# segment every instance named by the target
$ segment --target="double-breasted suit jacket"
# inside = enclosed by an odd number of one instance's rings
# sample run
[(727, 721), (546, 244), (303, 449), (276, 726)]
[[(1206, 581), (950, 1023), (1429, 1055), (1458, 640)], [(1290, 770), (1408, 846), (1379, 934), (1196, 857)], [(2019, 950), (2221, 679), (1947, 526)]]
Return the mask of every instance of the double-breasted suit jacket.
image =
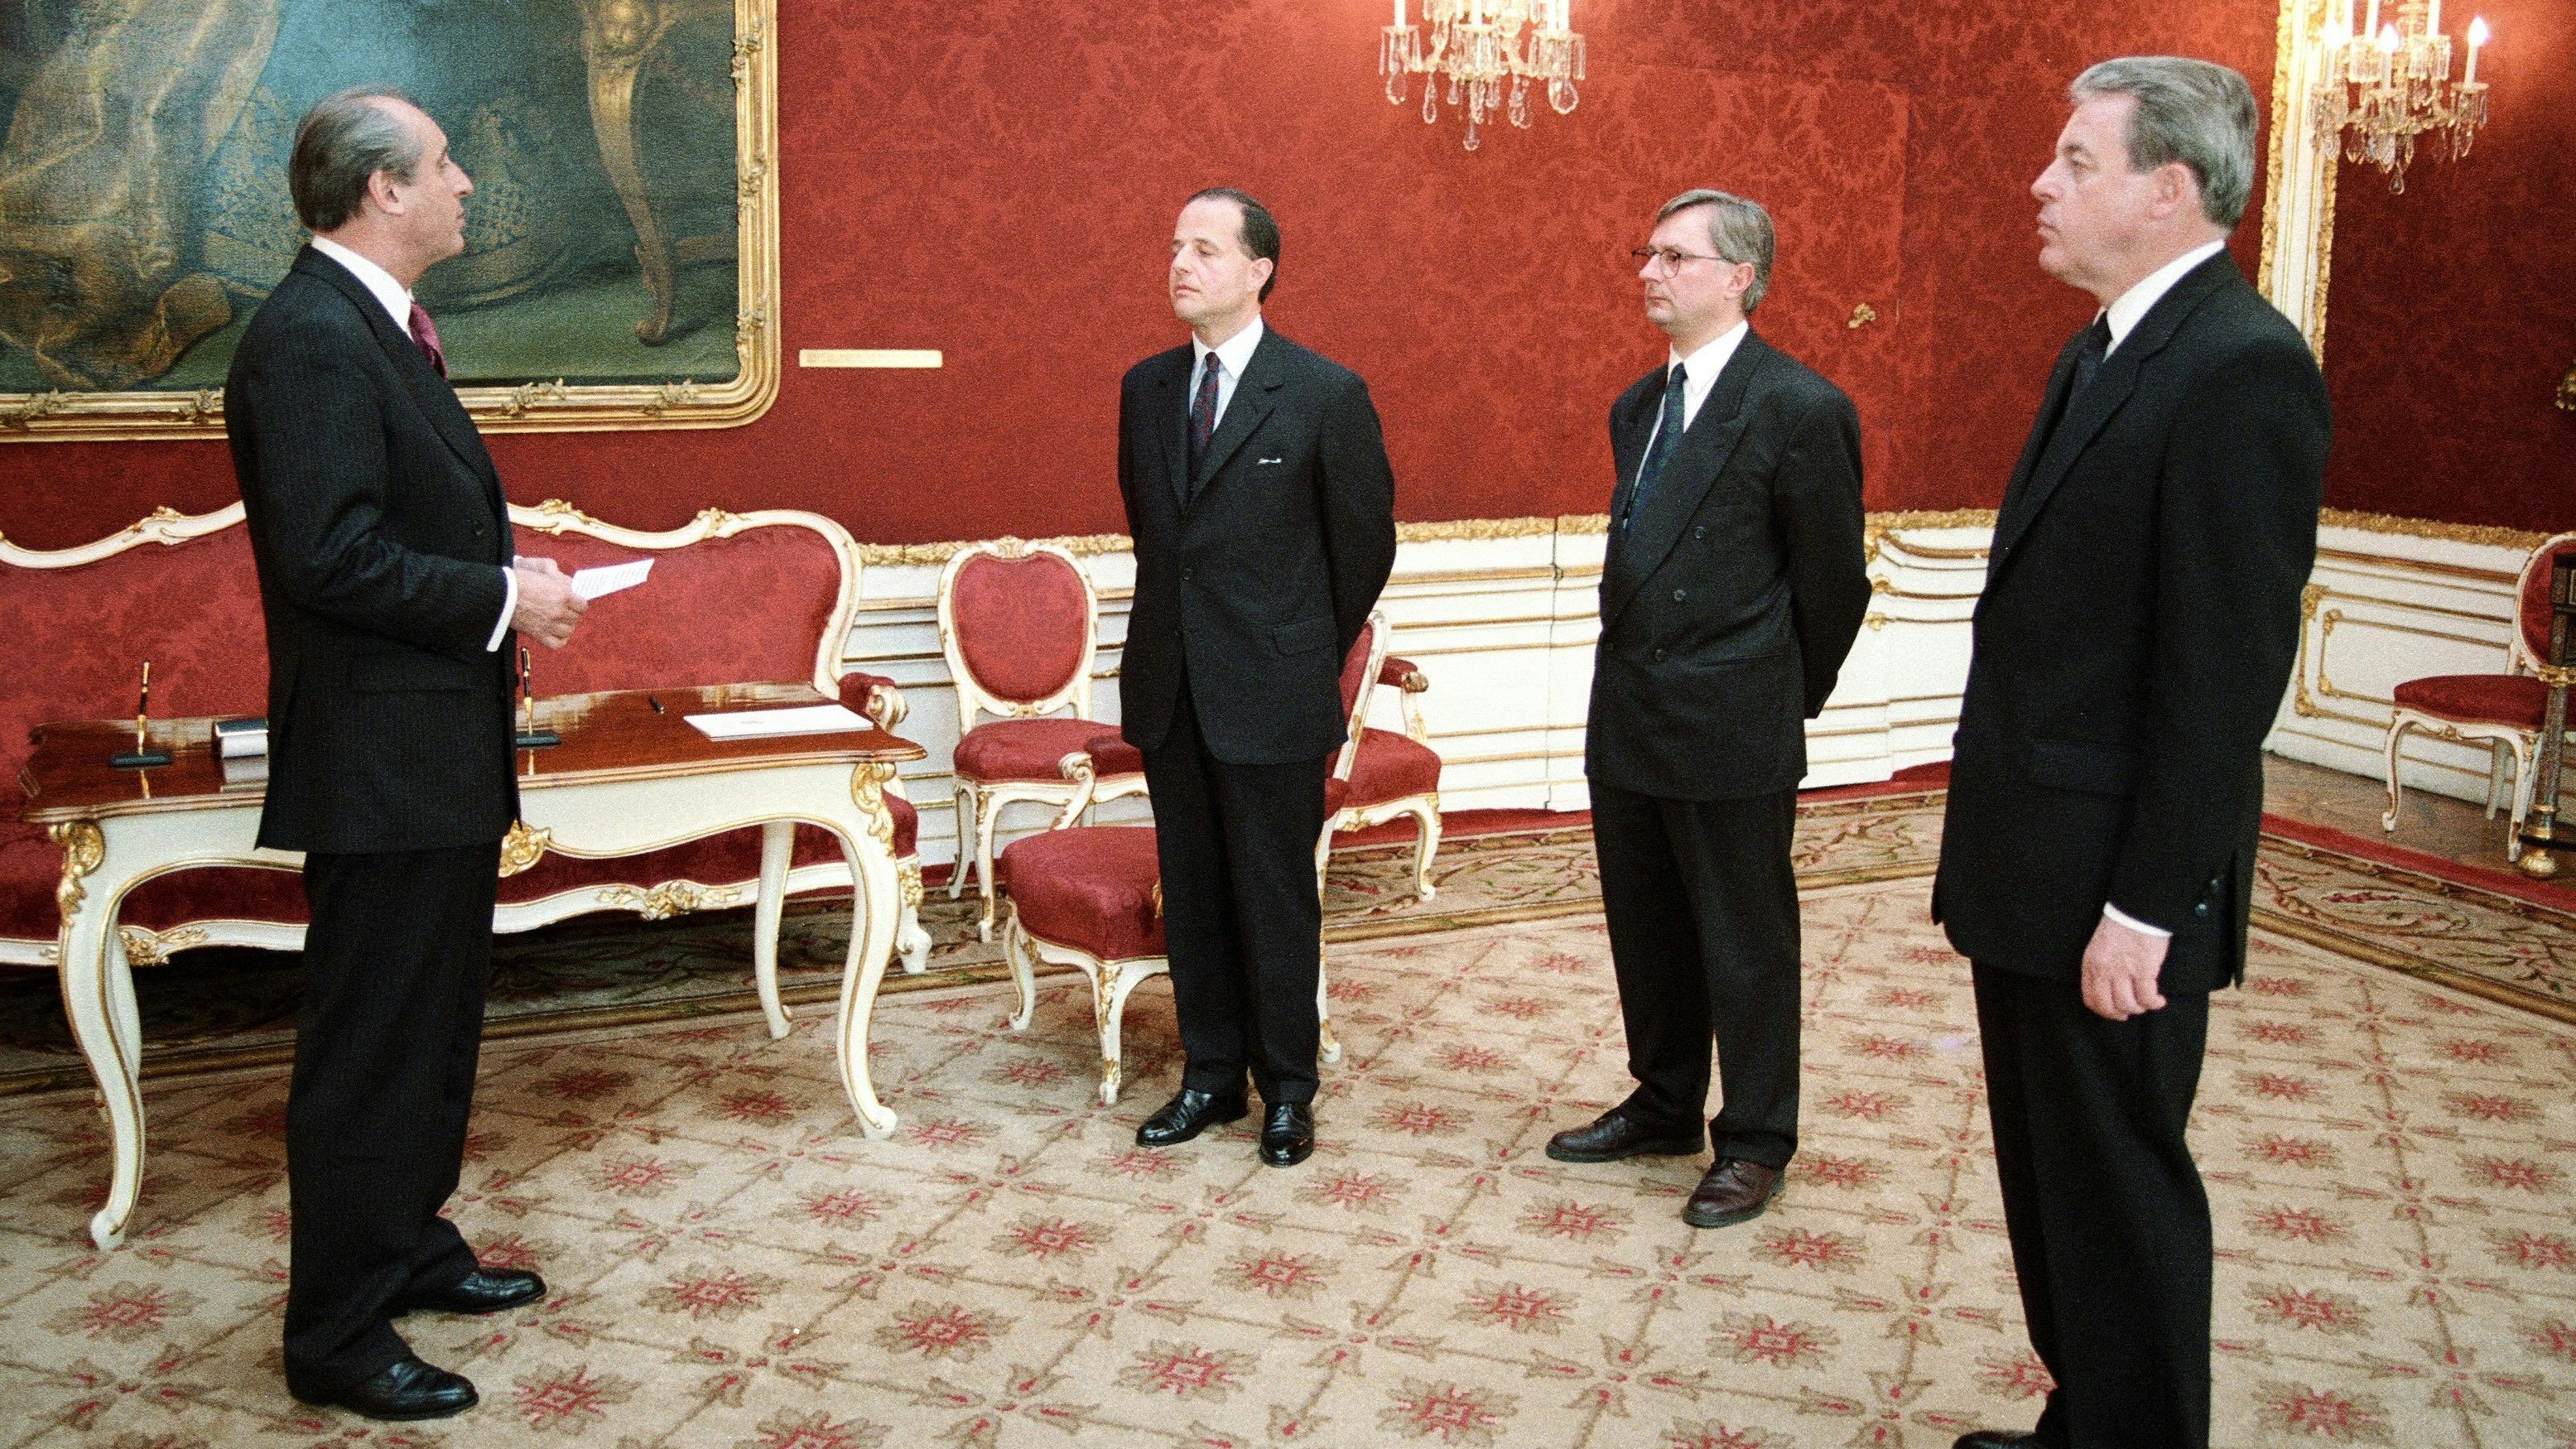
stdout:
[(1863, 558), (1860, 436), (1856, 409), (1835, 385), (1748, 331), (1625, 530), (1620, 529), (1662, 406), (1666, 369), (1650, 372), (1621, 393), (1609, 415), (1618, 482), (1600, 594), (1601, 631), (1592, 686), (1585, 766), (1590, 778), (1645, 796), (1696, 800), (1739, 798), (1792, 788), (1807, 771), (1802, 721), (1820, 714), (1863, 619), (1870, 594)]

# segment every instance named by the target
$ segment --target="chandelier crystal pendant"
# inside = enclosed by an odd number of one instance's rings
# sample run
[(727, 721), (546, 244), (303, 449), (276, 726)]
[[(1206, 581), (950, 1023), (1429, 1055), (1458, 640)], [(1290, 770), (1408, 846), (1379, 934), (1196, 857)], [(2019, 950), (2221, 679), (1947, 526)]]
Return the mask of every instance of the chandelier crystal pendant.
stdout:
[(1498, 110), (1518, 129), (1531, 126), (1530, 86), (1543, 81), (1549, 106), (1560, 115), (1571, 113), (1580, 101), (1575, 82), (1585, 79), (1584, 36), (1570, 29), (1570, 0), (1421, 0), (1422, 26), (1408, 24), (1406, 0), (1394, 0), (1393, 23), (1382, 30), (1381, 68), (1389, 102), (1404, 104), (1411, 74), (1426, 75), (1422, 114), (1426, 124), (1438, 120), (1438, 92), (1445, 77), (1448, 103), (1468, 113), (1463, 147), (1472, 152), (1480, 147), (1479, 128)]
[(2487, 85), (2476, 80), (2480, 52), (2491, 36), (2484, 18), (2474, 19), (2466, 31), (2467, 52), (2463, 75), (2451, 81), (2453, 43), (2440, 29), (2441, 0), (2400, 0), (2393, 23), (2382, 24), (2380, 0), (2369, 0), (2358, 32), (2354, 24), (2358, 0), (2329, 0), (2322, 39), (2325, 55), (2322, 84), (2316, 94), (2313, 119), (2318, 146), (2331, 150), (2339, 138), (2343, 156), (2353, 162), (2369, 161), (2389, 175), (2391, 192), (2403, 192), (2406, 167), (2413, 158), (2417, 137), (2429, 132), (2446, 143), (2451, 160), (2464, 159), (2488, 116)]

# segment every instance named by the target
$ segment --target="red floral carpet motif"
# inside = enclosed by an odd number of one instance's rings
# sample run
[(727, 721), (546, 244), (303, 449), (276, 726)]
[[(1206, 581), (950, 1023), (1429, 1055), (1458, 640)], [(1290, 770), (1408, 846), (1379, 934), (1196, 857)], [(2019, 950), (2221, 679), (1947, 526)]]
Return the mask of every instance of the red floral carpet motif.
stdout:
[[(545, 1272), (553, 1295), (495, 1320), (414, 1316), (403, 1329), (425, 1356), (475, 1377), (485, 1401), (468, 1419), (395, 1430), (293, 1404), (277, 1378), (285, 1265), (281, 1069), (147, 1084), (154, 1154), (134, 1240), (100, 1255), (78, 1237), (101, 1186), (100, 1132), (81, 1093), (0, 1103), (0, 1442), (123, 1449), (564, 1444), (780, 1449), (1421, 1445), (1617, 1449), (1941, 1449), (1969, 1426), (2027, 1426), (2049, 1381), (2024, 1340), (1992, 1178), (1966, 969), (1926, 921), (1921, 804), (1895, 801), (1818, 828), (1806, 903), (1805, 1121), (1784, 1197), (1755, 1223), (1698, 1233), (1677, 1220), (1703, 1160), (1558, 1165), (1539, 1147), (1624, 1095), (1623, 1042), (1599, 920), (1580, 914), (1336, 944), (1333, 1013), (1346, 1058), (1323, 1073), (1316, 1157), (1292, 1172), (1260, 1167), (1250, 1120), (1168, 1153), (1137, 1150), (1131, 1132), (1178, 1079), (1167, 989), (1149, 985), (1130, 1005), (1122, 1104), (1098, 1108), (1087, 994), (1051, 976), (1027, 1034), (1007, 1030), (1008, 989), (988, 983), (888, 998), (878, 1014), (877, 1081), (903, 1124), (877, 1142), (853, 1130), (816, 1011), (774, 1044), (751, 1015), (491, 1043), (456, 1217), (490, 1263)], [(2576, 1446), (2576, 1026), (2391, 970), (2387, 954), (2546, 999), (2570, 945), (2550, 919), (2299, 854), (2266, 855), (2267, 910), (2247, 988), (2217, 997), (2195, 1138), (2217, 1226), (2217, 1442), (2230, 1445)], [(1466, 860), (1453, 894), (1552, 908), (1593, 888), (1579, 844), (1540, 840)]]

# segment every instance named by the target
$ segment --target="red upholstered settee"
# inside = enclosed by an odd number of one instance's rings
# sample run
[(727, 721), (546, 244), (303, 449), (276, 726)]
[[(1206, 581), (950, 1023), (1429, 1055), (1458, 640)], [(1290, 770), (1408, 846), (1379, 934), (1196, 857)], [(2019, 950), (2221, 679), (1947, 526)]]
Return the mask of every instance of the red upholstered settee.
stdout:
[[(55, 966), (62, 853), (39, 828), (19, 822), (31, 727), (53, 721), (130, 718), (141, 661), (151, 659), (155, 718), (263, 715), (267, 677), (263, 625), (243, 512), (239, 504), (193, 518), (165, 509), (108, 539), (55, 553), (21, 550), (0, 539), (0, 617), (10, 621), (15, 665), (0, 675), (0, 819), (0, 965)], [(892, 728), (904, 707), (890, 680), (845, 669), (841, 656), (858, 595), (860, 557), (848, 533), (830, 519), (803, 512), (705, 513), (672, 532), (625, 531), (555, 501), (511, 511), (521, 555), (553, 557), (566, 571), (638, 558), (655, 560), (648, 584), (595, 601), (570, 646), (533, 652), (537, 695), (742, 683), (807, 682)], [(497, 928), (519, 931), (587, 912), (625, 909), (655, 920), (699, 909), (748, 905), (756, 898), (761, 831), (753, 827), (642, 855), (589, 861), (551, 854), (501, 882)], [(118, 905), (119, 938), (131, 965), (158, 965), (174, 950), (213, 943), (298, 949), (306, 916), (299, 882), (287, 871), (204, 866), (146, 880)], [(929, 941), (918, 924), (917, 816), (890, 788), (905, 903), (896, 943), (910, 972), (922, 969)], [(826, 832), (799, 825), (787, 894), (848, 887), (849, 871)]]

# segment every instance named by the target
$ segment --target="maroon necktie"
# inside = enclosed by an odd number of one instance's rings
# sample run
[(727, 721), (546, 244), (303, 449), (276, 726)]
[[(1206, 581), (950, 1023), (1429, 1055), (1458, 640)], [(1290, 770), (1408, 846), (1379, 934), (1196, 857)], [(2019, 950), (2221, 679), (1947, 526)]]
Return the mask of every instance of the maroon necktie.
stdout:
[(436, 329), (424, 307), (415, 300), (411, 306), (409, 316), (409, 331), (414, 342), (442, 377), (447, 375), (442, 349)]

